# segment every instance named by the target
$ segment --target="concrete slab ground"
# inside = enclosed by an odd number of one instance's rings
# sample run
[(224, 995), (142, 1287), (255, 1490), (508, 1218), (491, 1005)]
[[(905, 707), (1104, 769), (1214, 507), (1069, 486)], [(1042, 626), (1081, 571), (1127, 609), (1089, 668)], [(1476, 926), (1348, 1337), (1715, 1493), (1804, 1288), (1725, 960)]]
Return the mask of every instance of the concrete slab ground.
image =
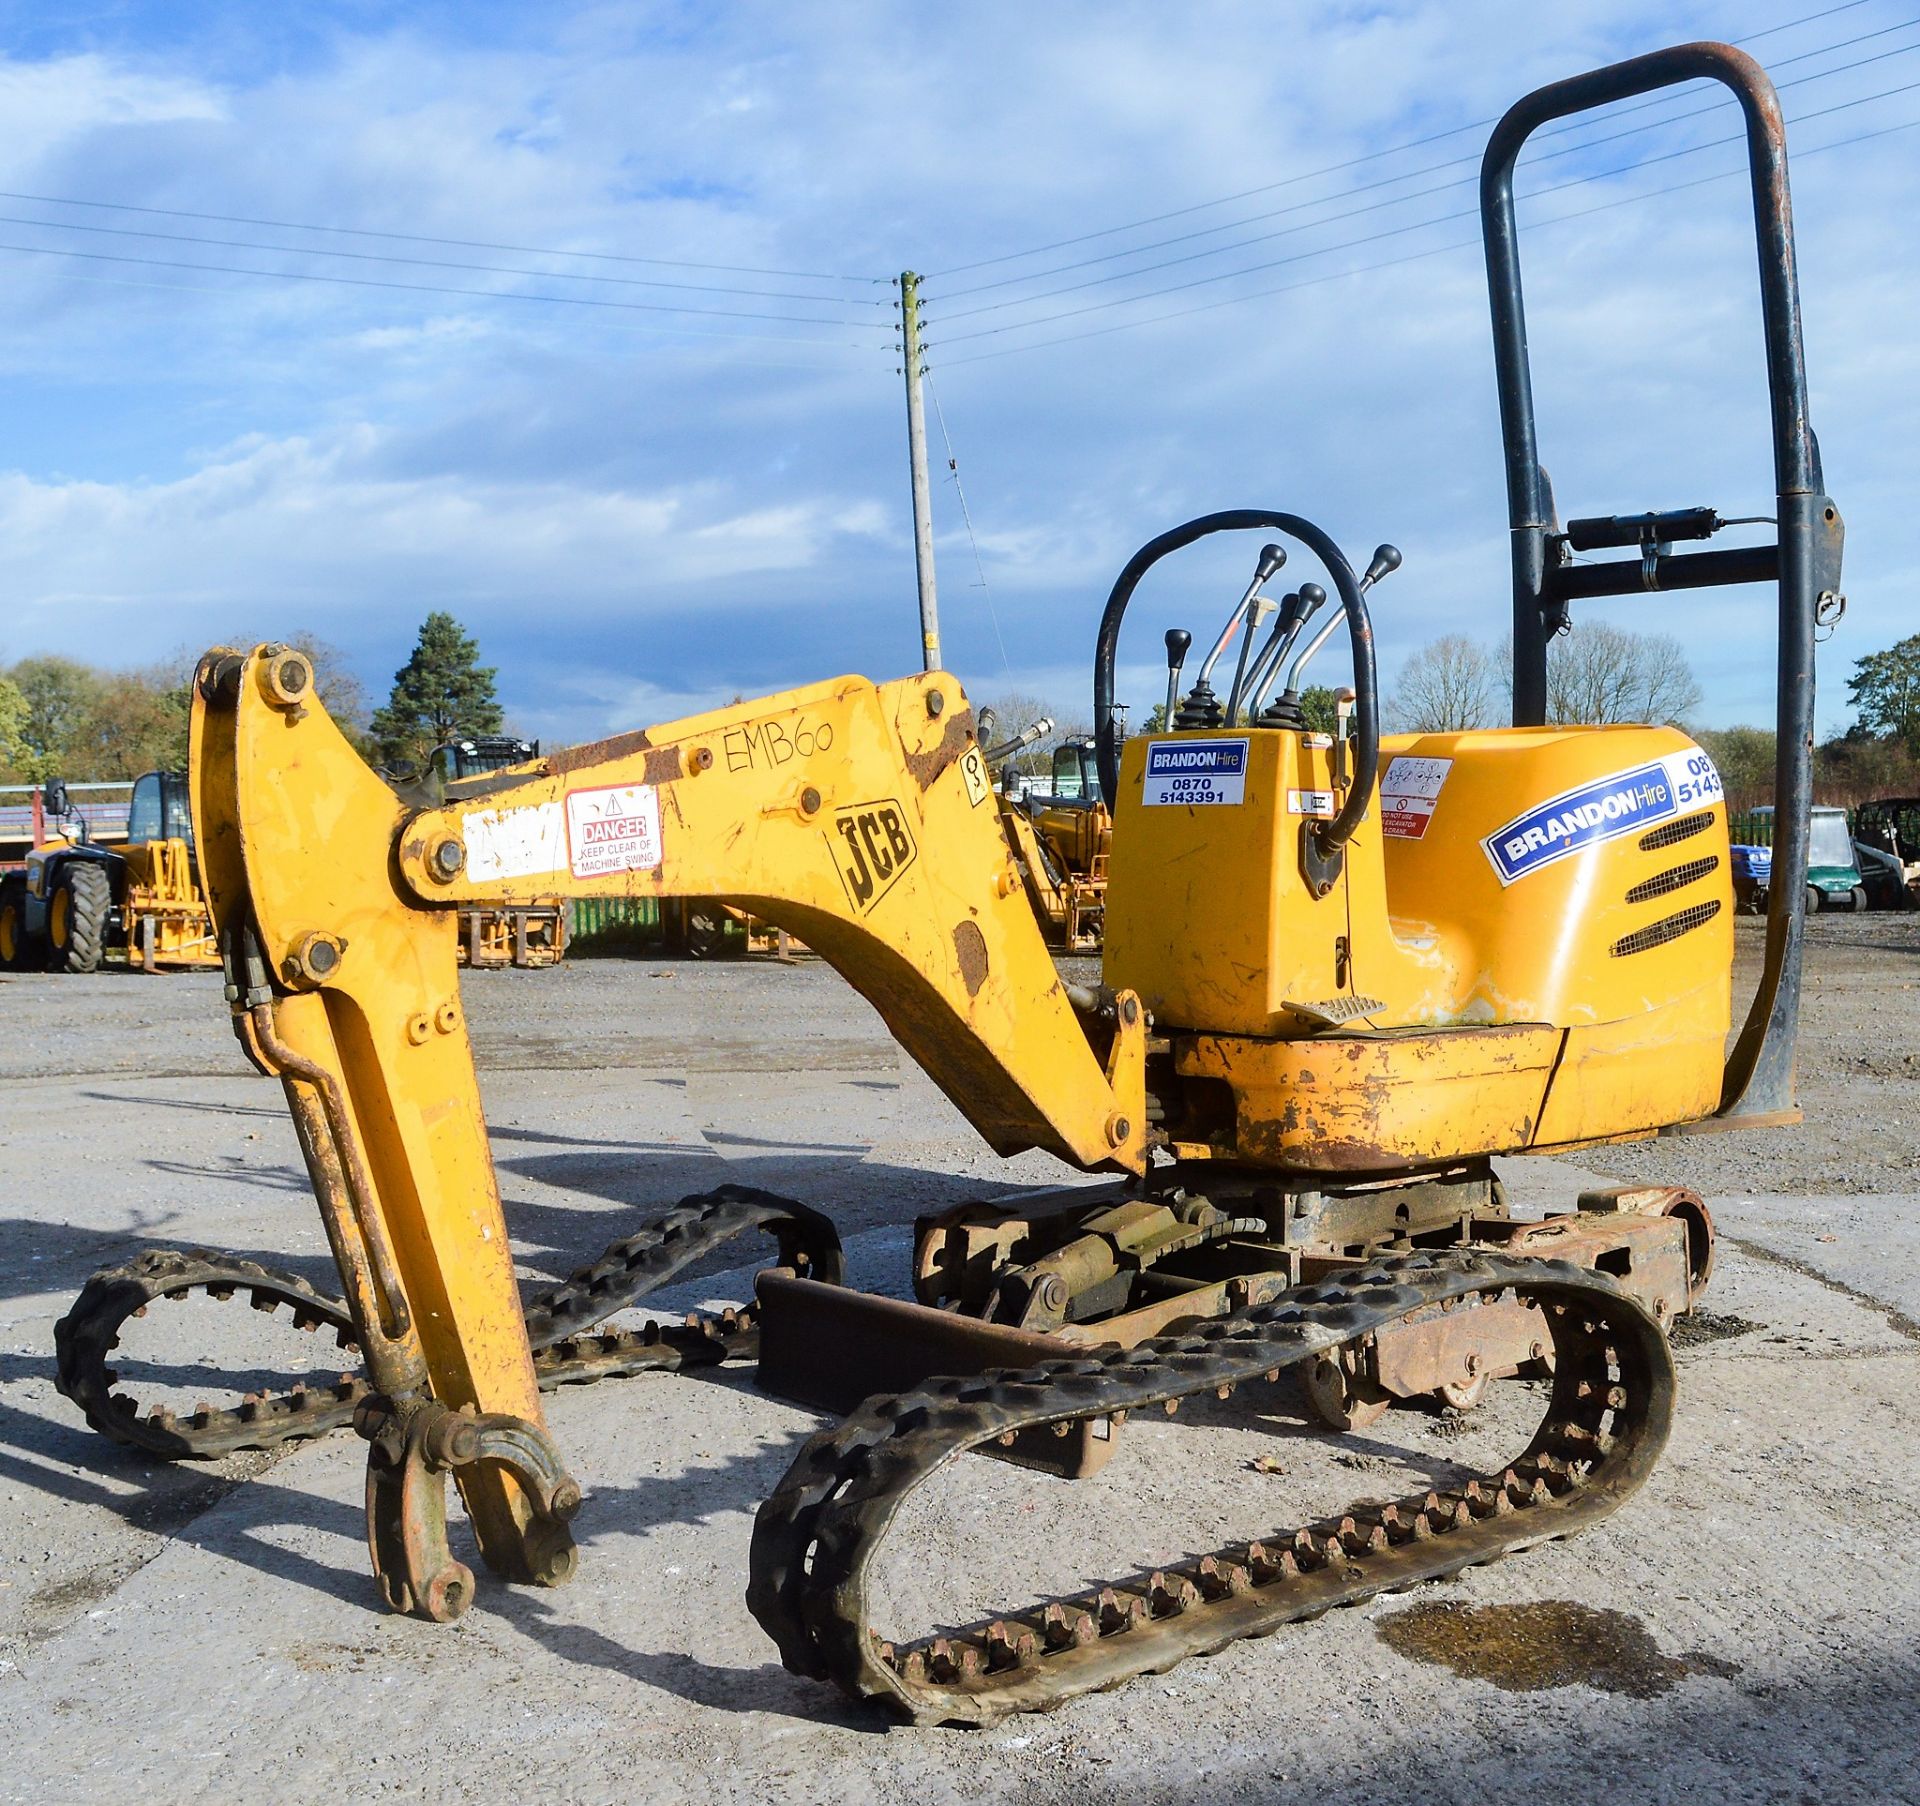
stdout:
[[(1771, 1141), (1744, 1186), (1733, 1135), (1705, 1152), (1722, 1243), (1705, 1315), (1680, 1347), (1682, 1398), (1671, 1450), (1640, 1497), (1592, 1533), (981, 1733), (896, 1728), (783, 1671), (742, 1602), (751, 1515), (819, 1418), (758, 1393), (749, 1373), (609, 1382), (550, 1398), (552, 1428), (587, 1493), (578, 1579), (553, 1593), (483, 1582), (473, 1613), (452, 1628), (393, 1618), (377, 1606), (361, 1537), (362, 1445), (349, 1435), (212, 1465), (157, 1466), (103, 1443), (52, 1388), (52, 1327), (90, 1270), (148, 1245), (214, 1245), (332, 1280), (301, 1162), (275, 1087), (248, 1074), (226, 1034), (216, 980), (18, 976), (0, 986), (0, 1801), (358, 1800), (1452, 1801), (1920, 1801), (1920, 1574), (1913, 1429), (1920, 1351), (1920, 1095), (1899, 1077), (1920, 1041), (1917, 949), (1814, 939), (1809, 1047), (1843, 1035), (1859, 967), (1877, 961), (1885, 992), (1874, 1017), (1872, 1186), (1860, 1190), (1859, 1119), (1839, 1111)], [(910, 1218), (940, 1204), (1061, 1177), (1049, 1160), (997, 1161), (826, 969), (575, 961), (550, 974), (476, 974), (467, 989), (510, 1221), (528, 1282), (543, 1284), (683, 1193), (732, 1177), (804, 1198), (843, 1225), (855, 1281), (901, 1290)], [(882, 1596), (902, 1631), (1266, 1530), (1350, 1497), (1404, 1491), (1435, 1466), (1525, 1434), (1525, 1389), (1513, 1387), (1465, 1421), (1403, 1411), (1336, 1445), (1310, 1435), (1286, 1403), (1249, 1417), (1236, 1404), (1133, 1428), (1106, 1474), (1072, 1487), (981, 1461), (956, 1464), (939, 1495), (904, 1512)], [(128, 1352), (154, 1394), (184, 1401), (308, 1369), (314, 1344), (234, 1303), (155, 1307)], [(1665, 1144), (1589, 1173), (1549, 1161), (1511, 1164), (1515, 1196), (1540, 1201), (1688, 1150)], [(744, 1271), (717, 1271), (667, 1295), (676, 1306), (743, 1293)]]

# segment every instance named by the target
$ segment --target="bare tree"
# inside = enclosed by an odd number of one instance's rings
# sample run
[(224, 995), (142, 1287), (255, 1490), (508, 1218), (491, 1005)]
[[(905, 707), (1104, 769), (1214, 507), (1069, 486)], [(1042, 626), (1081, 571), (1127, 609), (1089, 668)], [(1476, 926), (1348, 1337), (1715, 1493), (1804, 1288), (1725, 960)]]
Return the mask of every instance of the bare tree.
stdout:
[(1603, 623), (1589, 623), (1549, 643), (1547, 717), (1553, 725), (1603, 725), (1637, 722), (1680, 724), (1702, 701), (1702, 692), (1679, 641), (1666, 634), (1638, 634)]
[(1411, 733), (1463, 731), (1491, 726), (1498, 720), (1502, 691), (1500, 662), (1492, 651), (1464, 635), (1447, 635), (1426, 644), (1409, 659), (1386, 703), (1386, 717), (1392, 730)]

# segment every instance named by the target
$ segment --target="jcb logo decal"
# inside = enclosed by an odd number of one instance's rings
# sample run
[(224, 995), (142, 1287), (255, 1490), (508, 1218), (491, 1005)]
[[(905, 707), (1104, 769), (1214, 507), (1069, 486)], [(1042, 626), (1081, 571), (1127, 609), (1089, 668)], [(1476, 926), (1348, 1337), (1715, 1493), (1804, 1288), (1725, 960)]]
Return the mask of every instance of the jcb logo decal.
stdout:
[(916, 849), (902, 807), (892, 799), (857, 805), (837, 812), (828, 839), (840, 876), (855, 913), (864, 914), (880, 900), (914, 860)]

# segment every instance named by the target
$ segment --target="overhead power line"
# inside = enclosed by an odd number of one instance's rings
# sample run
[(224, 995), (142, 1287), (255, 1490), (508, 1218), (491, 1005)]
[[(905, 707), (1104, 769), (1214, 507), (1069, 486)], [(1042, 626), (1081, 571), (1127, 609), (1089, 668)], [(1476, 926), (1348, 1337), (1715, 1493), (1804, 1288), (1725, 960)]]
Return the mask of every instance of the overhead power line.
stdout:
[(622, 311), (764, 321), (858, 329), (878, 333), (892, 330), (887, 326), (740, 309), (712, 309), (588, 296), (529, 293), (523, 291), (471, 289), (448, 285), (413, 283), (319, 272), (269, 271), (249, 267), (0, 242), (0, 252), (137, 266), (245, 276), (272, 281), (292, 281), (390, 291), (456, 296), (470, 299), (545, 304)]
[[(938, 318), (928, 340), (929, 348), (1024, 330), (1251, 275), (1477, 215), (1476, 205), (1406, 223), (1283, 257), (1127, 296), (1120, 296), (1024, 321), (1017, 321), (952, 335), (940, 335)], [(1535, 189), (1527, 198), (1535, 198), (1745, 141), (1745, 133), (1736, 133)], [(1920, 89), (1918, 81), (1799, 115), (1792, 123), (1803, 123)], [(972, 312), (997, 311), (997, 305)]]
[[(941, 361), (945, 369), (1159, 324), (1401, 266), (1459, 251), (1483, 248), (1478, 234), (1424, 249), (1287, 283), (1140, 318)], [(1566, 223), (1655, 198), (1745, 176), (1745, 169), (1733, 169), (1629, 195), (1529, 223), (1529, 230)], [(1920, 119), (1913, 119), (1796, 152), (1796, 161), (1920, 128)]]
[(983, 593), (1010, 689), (1013, 683), (1013, 674), (961, 479), (957, 460), (937, 392), (929, 374), (926, 379), (927, 392), (931, 398), (947, 455), (950, 479), (953, 483), (976, 569), (976, 585)]
[[(1334, 174), (1475, 130), (1490, 128), (1499, 118), (1495, 115), (1290, 176), (1267, 184), (1113, 226), (929, 273), (931, 281), (1080, 245), (1273, 192), (1325, 175)], [(1852, 10), (1867, 0), (1845, 0), (1841, 3), (1728, 41), (1736, 45), (1746, 44)]]
[(864, 306), (882, 310), (888, 305), (884, 300), (811, 295), (795, 291), (767, 291), (720, 285), (686, 283), (662, 279), (530, 269), (388, 253), (373, 253), (342, 249), (322, 249), (202, 235), (64, 221), (52, 221), (0, 213), (0, 224), (137, 238), (304, 257), (323, 257), (461, 271), (477, 274), (651, 288), (769, 300), (786, 300), (831, 307)]
[[(620, 329), (645, 335), (736, 345), (779, 344), (815, 348), (825, 351), (870, 353), (871, 346), (863, 343), (772, 334), (749, 329), (712, 331), (673, 326), (662, 322), (623, 320), (617, 322)], [(81, 284), (203, 296), (228, 292), (190, 283), (173, 283), (130, 277), (116, 277), (70, 272), (67, 280)], [(844, 357), (811, 359), (754, 357), (731, 361), (760, 368), (832, 372), (857, 368), (855, 361)]]
[[(1479, 151), (1355, 185), (1331, 195), (1310, 198), (1279, 208), (1064, 264), (947, 292), (943, 299), (951, 301), (1127, 258), (1349, 199), (1441, 171), (1480, 163)], [(1377, 211), (1472, 182), (1472, 176), (1394, 197), (1297, 226), (1131, 270), (1114, 272), (1104, 278), (991, 304), (995, 307), (1017, 306), (1095, 285), (1095, 281), (1119, 281), (1178, 263), (1216, 255), (1363, 212)], [(1522, 168), (1596, 149), (1602, 145), (1718, 112), (1722, 103), (1713, 103), (1524, 158)], [(1920, 50), (1920, 44), (1902, 46), (1775, 85), (1779, 92)], [(1920, 16), (1777, 63), (1776, 68), (1920, 26)], [(1608, 115), (1610, 120), (1675, 98), (1670, 91), (1633, 107), (1620, 108)], [(1592, 126), (1590, 118), (1537, 134), (1535, 140), (1563, 135), (1567, 132)], [(986, 307), (968, 312), (991, 311)]]
[(567, 250), (510, 243), (471, 240), (379, 229), (229, 215), (128, 203), (0, 190), (0, 199), (50, 205), (123, 212), (212, 223), (353, 236), (518, 255), (530, 255), (818, 281), (867, 286), (887, 279), (757, 266), (748, 266), (591, 251)]

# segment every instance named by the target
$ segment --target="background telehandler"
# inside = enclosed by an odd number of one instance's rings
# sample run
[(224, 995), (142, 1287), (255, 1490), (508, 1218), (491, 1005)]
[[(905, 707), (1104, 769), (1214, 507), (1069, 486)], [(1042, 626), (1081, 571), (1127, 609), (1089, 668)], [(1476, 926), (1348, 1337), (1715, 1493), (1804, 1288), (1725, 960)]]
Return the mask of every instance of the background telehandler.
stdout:
[(0, 968), (39, 967), (74, 973), (93, 972), (116, 946), (145, 971), (218, 964), (211, 921), (198, 879), (186, 774), (152, 771), (134, 780), (124, 838), (95, 839), (86, 818), (70, 805), (65, 785), (57, 779), (46, 784), (43, 807), (51, 832), (27, 849), (19, 871), (0, 874)]

